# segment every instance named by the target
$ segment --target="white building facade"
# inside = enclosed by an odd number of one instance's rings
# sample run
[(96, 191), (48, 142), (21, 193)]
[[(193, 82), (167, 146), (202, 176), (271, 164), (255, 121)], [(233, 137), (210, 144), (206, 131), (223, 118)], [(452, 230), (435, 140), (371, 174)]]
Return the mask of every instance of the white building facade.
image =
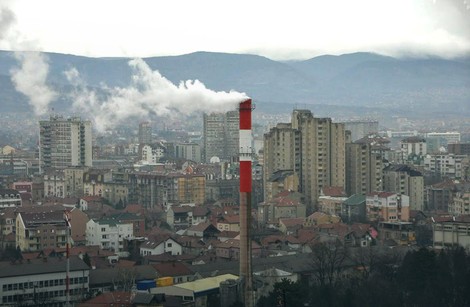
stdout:
[(124, 239), (132, 238), (134, 237), (133, 230), (133, 223), (121, 223), (113, 219), (106, 219), (94, 220), (92, 219), (87, 222), (86, 227), (86, 235), (87, 245), (98, 245), (104, 249), (114, 250), (116, 252), (122, 252), (124, 248), (123, 241), (124, 243)]

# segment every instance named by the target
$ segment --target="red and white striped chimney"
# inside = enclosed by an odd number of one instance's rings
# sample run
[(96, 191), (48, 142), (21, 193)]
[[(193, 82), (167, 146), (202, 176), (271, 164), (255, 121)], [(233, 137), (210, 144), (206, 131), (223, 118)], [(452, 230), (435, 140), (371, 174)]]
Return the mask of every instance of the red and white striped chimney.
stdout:
[(239, 147), (240, 179), (240, 268), (240, 275), (243, 285), (244, 306), (249, 307), (254, 306), (253, 293), (252, 268), (251, 255), (251, 241), (250, 237), (251, 221), (251, 203), (252, 181), (252, 108), (252, 100), (248, 99), (240, 103), (239, 110)]

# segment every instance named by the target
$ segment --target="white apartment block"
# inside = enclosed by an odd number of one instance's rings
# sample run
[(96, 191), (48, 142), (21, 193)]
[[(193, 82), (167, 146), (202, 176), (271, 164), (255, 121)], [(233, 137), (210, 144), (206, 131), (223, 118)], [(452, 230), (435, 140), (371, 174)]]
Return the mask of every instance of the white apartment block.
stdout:
[(143, 145), (142, 148), (142, 160), (150, 164), (154, 164), (158, 163), (160, 159), (164, 157), (165, 153), (165, 149), (162, 145), (158, 144), (153, 144), (155, 145)]
[(103, 218), (96, 221), (92, 219), (89, 220), (86, 225), (86, 235), (87, 245), (98, 245), (104, 249), (114, 250), (116, 252), (121, 252), (124, 248), (123, 243), (125, 239), (134, 237), (133, 230), (133, 224), (129, 222), (130, 223), (122, 223), (111, 218)]

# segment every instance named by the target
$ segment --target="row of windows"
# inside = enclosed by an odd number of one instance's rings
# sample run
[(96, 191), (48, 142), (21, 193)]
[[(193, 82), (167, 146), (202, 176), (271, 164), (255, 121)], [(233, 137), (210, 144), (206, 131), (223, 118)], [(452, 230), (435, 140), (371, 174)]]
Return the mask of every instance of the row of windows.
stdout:
[[(53, 298), (66, 296), (65, 290), (57, 290), (55, 291), (41, 292), (33, 293), (29, 293), (21, 295), (11, 295), (2, 297), (2, 303), (10, 303), (17, 302), (34, 301), (44, 303), (46, 299), (51, 299)], [(82, 289), (70, 289), (70, 295), (74, 296), (75, 295), (79, 295), (86, 292), (86, 288)]]
[[(27, 289), (33, 289), (36, 287), (42, 288), (43, 287), (49, 287), (56, 286), (65, 285), (65, 279), (57, 279), (53, 280), (50, 280), (34, 282), (28, 282), (11, 284), (7, 284), (3, 285), (3, 291), (11, 291)], [(70, 278), (70, 284), (78, 284), (87, 283), (88, 281), (88, 277), (77, 277), (75, 278)]]

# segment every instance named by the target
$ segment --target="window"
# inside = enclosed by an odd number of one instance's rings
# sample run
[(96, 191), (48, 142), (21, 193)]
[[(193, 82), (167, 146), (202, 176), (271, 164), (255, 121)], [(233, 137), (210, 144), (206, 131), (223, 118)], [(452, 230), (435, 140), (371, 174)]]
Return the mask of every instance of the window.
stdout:
[(167, 247), (172, 247), (172, 243), (167, 243)]

